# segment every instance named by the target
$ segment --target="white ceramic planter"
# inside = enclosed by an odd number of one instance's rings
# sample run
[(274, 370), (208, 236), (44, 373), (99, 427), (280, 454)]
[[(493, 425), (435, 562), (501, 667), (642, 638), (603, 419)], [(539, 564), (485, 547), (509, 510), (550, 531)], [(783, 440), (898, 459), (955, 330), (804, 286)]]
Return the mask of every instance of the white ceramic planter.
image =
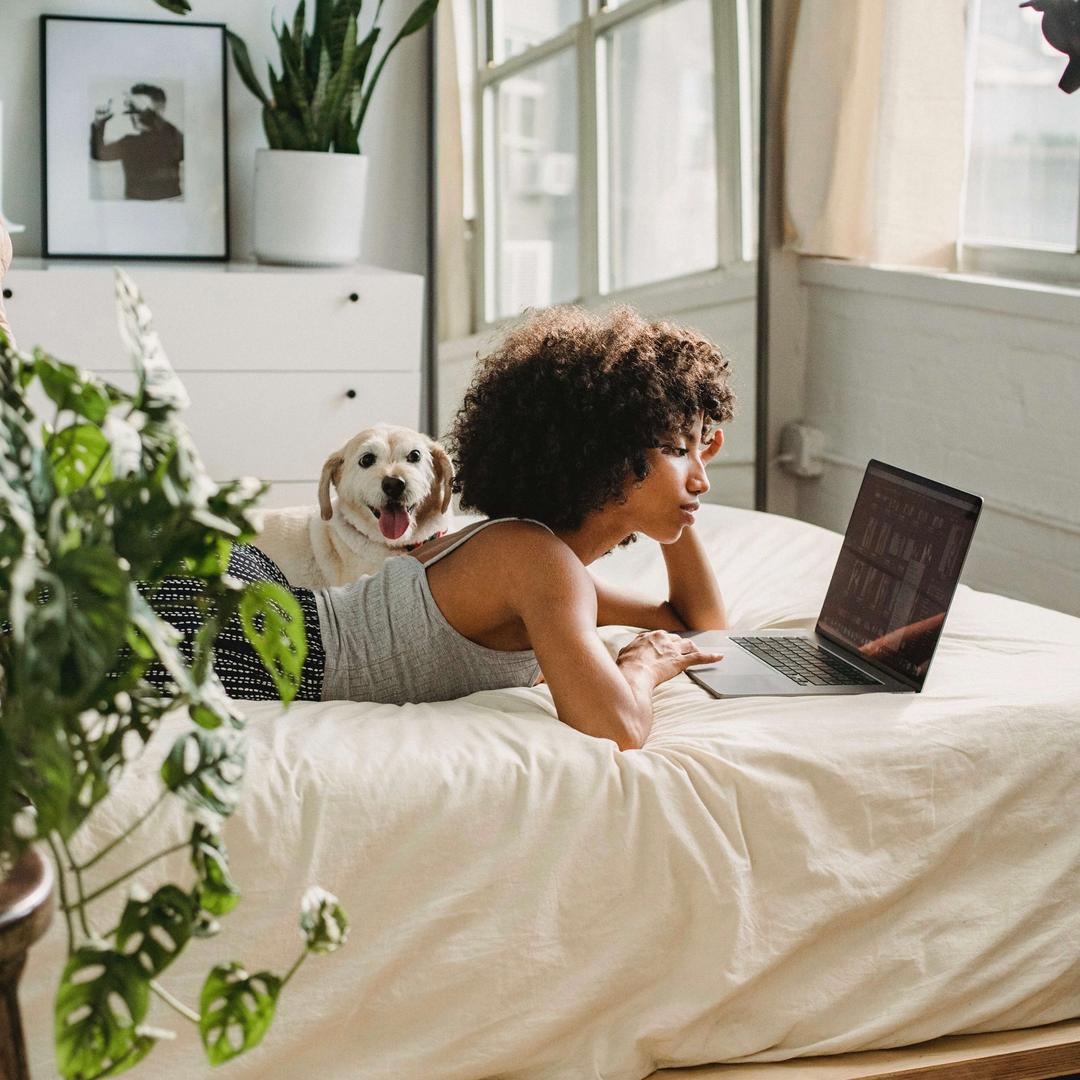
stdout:
[(346, 265), (359, 259), (368, 162), (365, 156), (338, 153), (259, 149), (256, 154), (254, 198), (255, 210), (254, 245), (256, 258), (261, 262), (297, 265)]

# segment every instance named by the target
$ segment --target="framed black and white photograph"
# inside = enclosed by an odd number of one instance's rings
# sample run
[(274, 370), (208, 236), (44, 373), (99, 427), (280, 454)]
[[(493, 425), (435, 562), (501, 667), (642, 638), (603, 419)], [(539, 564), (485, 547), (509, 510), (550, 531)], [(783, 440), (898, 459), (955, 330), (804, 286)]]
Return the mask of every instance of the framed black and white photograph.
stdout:
[(57, 16), (41, 16), (43, 222), (44, 254), (50, 257), (228, 260), (227, 98), (225, 25)]

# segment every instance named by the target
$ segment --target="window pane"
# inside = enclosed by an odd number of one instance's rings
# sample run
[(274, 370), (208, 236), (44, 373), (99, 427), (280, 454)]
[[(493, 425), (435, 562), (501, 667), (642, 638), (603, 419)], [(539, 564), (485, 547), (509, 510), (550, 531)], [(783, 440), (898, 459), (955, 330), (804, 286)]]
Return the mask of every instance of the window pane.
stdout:
[(496, 154), (495, 291), (498, 309), (488, 317), (518, 315), (524, 308), (568, 301), (578, 297), (578, 209), (576, 60), (568, 50), (497, 83), (495, 94)]
[(608, 244), (609, 288), (617, 289), (710, 268), (717, 264), (717, 191), (711, 12), (709, 0), (680, 0), (618, 25), (605, 38), (607, 77)]
[(964, 239), (996, 242), (1053, 244), (1075, 251), (1080, 197), (1080, 111), (1077, 101), (1056, 88), (1067, 58), (1047, 45), (1040, 30), (1041, 14), (1009, 4), (981, 3), (978, 33), (971, 144)]
[(492, 7), (494, 60), (503, 61), (553, 37), (581, 19), (581, 0), (494, 0)]

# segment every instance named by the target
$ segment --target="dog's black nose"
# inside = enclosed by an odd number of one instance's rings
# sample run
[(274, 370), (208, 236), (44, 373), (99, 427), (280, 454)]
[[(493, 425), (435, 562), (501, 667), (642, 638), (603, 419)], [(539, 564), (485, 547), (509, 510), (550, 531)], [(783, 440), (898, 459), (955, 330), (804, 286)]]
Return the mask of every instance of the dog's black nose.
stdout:
[(405, 489), (405, 485), (404, 481), (396, 477), (387, 476), (382, 479), (381, 486), (384, 493), (389, 497), (395, 499), (399, 499), (402, 495)]

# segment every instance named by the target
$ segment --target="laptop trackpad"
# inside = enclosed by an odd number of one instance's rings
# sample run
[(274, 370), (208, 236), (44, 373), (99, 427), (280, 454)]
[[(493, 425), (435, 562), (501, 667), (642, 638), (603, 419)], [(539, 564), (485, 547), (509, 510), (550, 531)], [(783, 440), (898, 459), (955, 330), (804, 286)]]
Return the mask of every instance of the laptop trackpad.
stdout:
[(730, 679), (749, 677), (768, 678), (775, 680), (777, 673), (770, 667), (747, 650), (732, 642), (728, 633), (720, 631), (683, 631), (678, 636), (692, 638), (700, 650), (723, 653), (724, 659), (719, 663), (693, 666), (692, 670), (699, 673), (720, 672), (726, 685)]
[[(725, 658), (718, 663), (693, 666), (687, 671), (711, 684), (711, 688), (725, 695), (744, 695), (775, 694), (789, 682), (779, 673), (738, 645), (732, 642), (727, 634), (707, 631), (697, 633), (685, 632), (679, 636), (693, 637), (697, 645), (703, 650), (722, 652)], [(793, 691), (799, 692), (800, 688), (793, 682), (789, 684)]]

